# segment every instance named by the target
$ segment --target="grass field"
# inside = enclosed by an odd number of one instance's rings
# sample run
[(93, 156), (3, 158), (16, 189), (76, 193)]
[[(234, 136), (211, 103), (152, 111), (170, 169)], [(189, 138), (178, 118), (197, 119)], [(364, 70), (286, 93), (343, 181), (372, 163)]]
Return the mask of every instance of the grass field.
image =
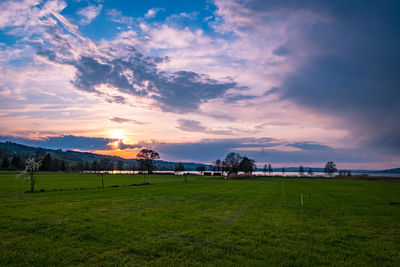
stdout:
[[(91, 174), (67, 174), (45, 173), (38, 174), (36, 190), (44, 189), (45, 193), (23, 193), (29, 189), (29, 185), (11, 173), (0, 173), (0, 265), (32, 266), (95, 265), (101, 266), (116, 265), (246, 265), (251, 266), (284, 265), (310, 266), (315, 265), (398, 266), (400, 259), (400, 182), (286, 178), (260, 178), (249, 180), (225, 180), (213, 177), (189, 176), (186, 183), (184, 178), (170, 175), (149, 175), (146, 179), (151, 185), (139, 186), (127, 186), (143, 182), (143, 175), (105, 175), (105, 189), (98, 188), (101, 184), (99, 176)], [(303, 194), (304, 207), (300, 202), (300, 194)]]

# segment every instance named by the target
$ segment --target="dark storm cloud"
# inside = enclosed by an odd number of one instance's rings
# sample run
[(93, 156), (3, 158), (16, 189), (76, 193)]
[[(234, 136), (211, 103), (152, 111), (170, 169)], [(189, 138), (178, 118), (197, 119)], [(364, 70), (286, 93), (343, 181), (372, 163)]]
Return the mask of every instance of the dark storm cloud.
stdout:
[[(284, 16), (288, 14), (301, 14), (305, 11), (313, 13), (319, 17), (310, 22), (310, 17), (304, 18), (304, 24), (295, 25), (296, 34), (288, 38), (285, 48), (279, 47), (275, 50), (275, 54), (282, 54), (283, 50), (290, 51), (290, 56), (306, 52), (308, 56), (298, 68), (284, 77), (281, 92), (282, 98), (291, 100), (300, 105), (309, 109), (341, 118), (345, 127), (351, 131), (357, 142), (365, 146), (384, 147), (398, 153), (400, 149), (400, 125), (398, 117), (400, 113), (400, 1), (320, 1), (316, 0), (302, 1), (260, 1), (247, 1), (243, 4), (251, 11), (249, 15), (262, 17), (264, 13), (273, 11)], [(265, 15), (266, 23), (269, 16)]]
[[(51, 49), (40, 48), (37, 54), (54, 62), (71, 65), (75, 67), (77, 71), (74, 79), (72, 82), (75, 87), (81, 90), (98, 94), (100, 96), (104, 97), (107, 102), (126, 103), (126, 97), (110, 95), (98, 90), (97, 87), (103, 85), (113, 88), (120, 92), (136, 96), (148, 97), (154, 100), (158, 107), (165, 111), (175, 112), (179, 113), (198, 110), (199, 105), (213, 99), (224, 96), (227, 90), (233, 88), (243, 90), (233, 81), (222, 82), (212, 79), (206, 75), (187, 71), (179, 71), (169, 74), (158, 70), (157, 63), (167, 59), (152, 57), (147, 57), (138, 52), (133, 46), (124, 46), (123, 53), (129, 55), (122, 58), (115, 55), (115, 51), (111, 48), (99, 54), (93, 54), (87, 53), (75, 60), (70, 55), (68, 51), (72, 49), (66, 40), (61, 40), (56, 42)], [(60, 35), (57, 31), (53, 31), (54, 39), (58, 39)]]
[[(88, 137), (69, 135), (64, 135), (60, 136), (47, 137), (42, 139), (32, 139), (20, 137), (4, 136), (0, 136), (0, 141), (2, 142), (9, 141), (24, 145), (36, 147), (40, 147), (52, 149), (58, 149), (69, 150), (73, 149), (82, 150), (105, 150), (110, 149), (110, 143), (117, 140), (115, 139), (108, 138)], [(120, 149), (131, 148), (141, 147), (136, 145), (131, 145), (119, 143)]]
[(155, 99), (160, 103), (163, 110), (175, 112), (194, 111), (198, 109), (199, 105), (213, 99), (223, 96), (226, 91), (237, 86), (235, 82), (221, 83), (215, 80), (209, 78), (205, 75), (201, 75), (193, 72), (179, 71), (170, 76), (158, 76), (157, 79), (153, 79), (152, 82), (158, 94), (153, 97)]

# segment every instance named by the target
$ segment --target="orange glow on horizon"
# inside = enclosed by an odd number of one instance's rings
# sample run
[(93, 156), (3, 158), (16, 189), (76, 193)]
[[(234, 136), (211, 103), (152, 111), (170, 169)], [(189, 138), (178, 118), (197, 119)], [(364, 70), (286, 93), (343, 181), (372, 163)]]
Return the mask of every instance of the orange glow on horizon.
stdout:
[(92, 152), (94, 153), (103, 155), (116, 156), (126, 159), (130, 159), (135, 158), (139, 150), (140, 149), (126, 149), (120, 150), (122, 149), (118, 149), (114, 150), (97, 150)]

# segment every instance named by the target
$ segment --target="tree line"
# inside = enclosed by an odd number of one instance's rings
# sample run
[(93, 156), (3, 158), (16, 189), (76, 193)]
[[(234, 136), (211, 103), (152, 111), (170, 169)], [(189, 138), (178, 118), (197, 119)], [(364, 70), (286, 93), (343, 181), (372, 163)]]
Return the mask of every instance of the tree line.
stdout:
[[(245, 156), (242, 157), (239, 153), (232, 153), (234, 152), (228, 154), (224, 160), (217, 159), (213, 164), (212, 171), (218, 174), (222, 175), (231, 173), (238, 174), (238, 172), (242, 172), (246, 174), (251, 175), (257, 169), (254, 158), (253, 160)], [(326, 163), (324, 169), (324, 173), (332, 179), (334, 173), (337, 172), (336, 164), (331, 161)], [(300, 177), (303, 177), (307, 173), (308, 176), (313, 176), (314, 172), (312, 168), (304, 169), (306, 168), (300, 165), (298, 171)], [(265, 164), (262, 170), (265, 176), (267, 173), (271, 176), (273, 173), (273, 169), (271, 164)], [(345, 175), (350, 176), (352, 171), (340, 171), (339, 175)], [(286, 170), (283, 166), (281, 170), (283, 176), (286, 174)]]
[[(139, 171), (140, 173), (145, 172), (150, 174), (157, 169), (155, 162), (160, 159), (159, 153), (150, 149), (143, 149), (136, 155), (137, 163), (133, 162), (127, 165), (121, 160), (114, 161), (108, 158), (88, 162), (80, 161), (71, 163), (67, 160), (61, 159), (48, 153), (45, 155), (36, 155), (36, 159), (41, 161), (40, 171), (82, 172), (87, 171), (97, 172), (130, 171), (134, 172)], [(216, 175), (222, 175), (232, 173), (238, 174), (240, 171), (250, 176), (257, 168), (254, 159), (251, 159), (246, 156), (242, 156), (238, 153), (231, 152), (226, 156), (224, 160), (217, 159), (212, 165), (210, 169)], [(25, 168), (25, 159), (16, 154), (11, 158), (3, 156), (3, 152), (0, 147), (1, 170), (21, 170)], [(324, 173), (331, 178), (337, 170), (335, 163), (330, 161), (325, 164)], [(301, 164), (298, 170), (299, 176), (303, 177), (304, 175), (313, 176), (314, 172), (311, 167), (306, 170)], [(183, 163), (180, 162), (174, 166), (173, 171), (180, 174), (186, 170)], [(271, 164), (265, 164), (262, 170), (265, 176), (267, 173), (271, 176), (274, 172)], [(203, 174), (208, 168), (204, 165), (198, 165), (196, 170)], [(340, 171), (340, 175), (351, 175), (351, 171)], [(283, 177), (287, 170), (283, 167), (281, 170)]]

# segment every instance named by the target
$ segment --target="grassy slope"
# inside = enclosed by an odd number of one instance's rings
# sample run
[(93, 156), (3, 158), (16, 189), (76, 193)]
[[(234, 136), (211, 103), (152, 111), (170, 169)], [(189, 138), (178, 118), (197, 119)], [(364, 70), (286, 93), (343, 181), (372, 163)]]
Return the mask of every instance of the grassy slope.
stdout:
[[(400, 259), (400, 183), (394, 182), (306, 179), (262, 178), (255, 180), (241, 180), (227, 181), (211, 177), (190, 177), (187, 183), (183, 182), (183, 177), (165, 176), (148, 176), (151, 185), (134, 187), (125, 185), (143, 182), (143, 175), (109, 175), (105, 177), (105, 186), (118, 185), (122, 187), (99, 189), (100, 181), (99, 176), (87, 174), (39, 174), (36, 189), (67, 189), (71, 190), (28, 194), (23, 193), (30, 186), (10, 174), (0, 173), (0, 265), (113, 265), (117, 264), (188, 265), (312, 265), (320, 264), (347, 265), (397, 265)], [(300, 204), (300, 193), (304, 194), (304, 208)], [(79, 188), (92, 188), (84, 190), (73, 190)], [(311, 206), (308, 198), (311, 192)]]

